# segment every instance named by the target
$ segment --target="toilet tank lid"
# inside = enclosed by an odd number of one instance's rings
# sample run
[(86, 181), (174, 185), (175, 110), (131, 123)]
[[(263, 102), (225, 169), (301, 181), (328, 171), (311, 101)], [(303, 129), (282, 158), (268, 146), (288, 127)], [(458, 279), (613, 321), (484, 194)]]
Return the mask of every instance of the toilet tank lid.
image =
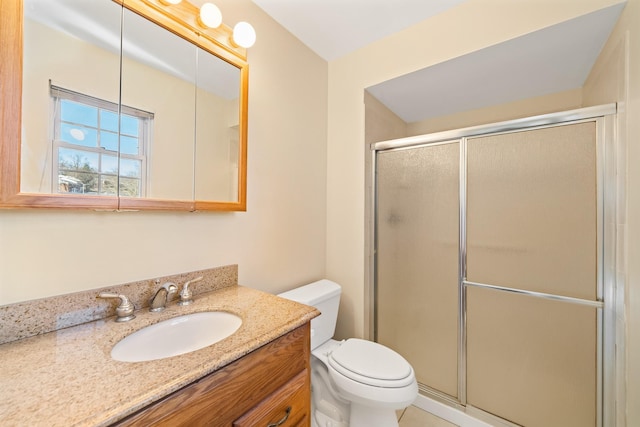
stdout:
[(323, 279), (307, 285), (302, 286), (280, 294), (278, 296), (301, 303), (312, 306), (331, 298), (341, 293), (341, 287), (336, 283), (326, 279)]

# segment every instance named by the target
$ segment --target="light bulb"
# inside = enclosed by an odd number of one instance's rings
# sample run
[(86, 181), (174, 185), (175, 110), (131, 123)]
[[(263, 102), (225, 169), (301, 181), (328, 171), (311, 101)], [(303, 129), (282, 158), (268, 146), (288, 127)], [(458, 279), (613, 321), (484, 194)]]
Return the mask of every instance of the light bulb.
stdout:
[(234, 27), (233, 32), (233, 42), (239, 46), (246, 48), (252, 47), (256, 40), (256, 33), (253, 27), (247, 22), (242, 21), (237, 23)]
[(200, 9), (199, 19), (201, 24), (207, 27), (211, 28), (215, 28), (219, 27), (222, 22), (222, 16), (221, 12), (217, 6), (211, 3), (204, 3)]

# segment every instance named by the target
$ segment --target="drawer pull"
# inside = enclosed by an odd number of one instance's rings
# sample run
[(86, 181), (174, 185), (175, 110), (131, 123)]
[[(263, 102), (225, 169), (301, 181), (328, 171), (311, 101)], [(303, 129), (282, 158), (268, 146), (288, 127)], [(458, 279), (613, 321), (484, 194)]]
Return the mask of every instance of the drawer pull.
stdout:
[(266, 427), (277, 427), (285, 423), (290, 415), (292, 408), (291, 406), (288, 406), (286, 410), (286, 414), (285, 415), (282, 419), (275, 423), (271, 423)]

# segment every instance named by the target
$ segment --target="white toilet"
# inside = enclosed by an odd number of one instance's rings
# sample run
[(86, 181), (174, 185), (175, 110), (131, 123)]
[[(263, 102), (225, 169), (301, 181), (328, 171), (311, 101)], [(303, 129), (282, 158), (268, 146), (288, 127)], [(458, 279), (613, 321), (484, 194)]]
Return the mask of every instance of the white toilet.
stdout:
[(312, 379), (312, 427), (398, 427), (396, 410), (409, 406), (417, 397), (418, 389), (413, 368), (404, 358), (394, 351), (378, 343), (354, 338), (343, 341), (332, 340), (336, 325), (341, 289), (339, 285), (328, 280), (321, 280), (281, 294), (279, 296), (317, 308), (322, 314), (311, 321)]

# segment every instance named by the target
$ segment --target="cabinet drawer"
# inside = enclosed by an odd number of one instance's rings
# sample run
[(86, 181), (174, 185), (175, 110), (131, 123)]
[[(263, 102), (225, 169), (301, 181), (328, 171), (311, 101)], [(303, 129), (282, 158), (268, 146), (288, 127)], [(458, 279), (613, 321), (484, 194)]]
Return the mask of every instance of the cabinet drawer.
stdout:
[(309, 386), (309, 373), (306, 369), (273, 393), (233, 423), (233, 427), (291, 427), (301, 425), (309, 425), (308, 418), (310, 411)]

